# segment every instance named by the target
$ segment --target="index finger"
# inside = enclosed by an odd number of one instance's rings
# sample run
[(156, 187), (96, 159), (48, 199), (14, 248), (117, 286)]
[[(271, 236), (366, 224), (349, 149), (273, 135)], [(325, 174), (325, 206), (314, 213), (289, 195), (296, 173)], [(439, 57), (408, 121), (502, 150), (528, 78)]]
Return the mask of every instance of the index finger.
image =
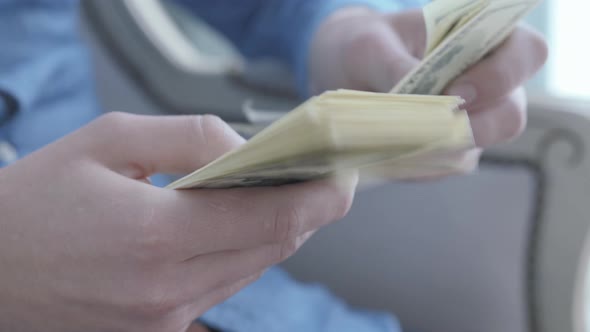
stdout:
[(180, 191), (161, 189), (165, 194), (157, 196), (157, 202), (150, 203), (156, 206), (153, 219), (157, 224), (153, 226), (162, 241), (169, 244), (163, 247), (171, 248), (171, 254), (182, 260), (202, 254), (221, 251), (245, 249), (292, 240), (298, 236), (341, 218), (348, 212), (352, 202), (358, 177), (356, 173), (331, 179), (278, 187)]
[(474, 66), (454, 81), (444, 94), (458, 95), (464, 98), (469, 106), (480, 105), (486, 105), (509, 95), (537, 72), (545, 64), (548, 54), (547, 45), (541, 35), (528, 27), (521, 26), (495, 51)]

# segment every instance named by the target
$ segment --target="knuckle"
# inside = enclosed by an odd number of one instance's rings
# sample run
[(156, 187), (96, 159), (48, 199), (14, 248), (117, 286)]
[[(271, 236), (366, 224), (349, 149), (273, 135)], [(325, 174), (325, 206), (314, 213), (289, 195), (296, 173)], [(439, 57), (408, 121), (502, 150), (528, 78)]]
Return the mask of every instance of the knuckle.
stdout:
[(514, 71), (501, 65), (493, 65), (486, 74), (495, 81), (495, 84), (485, 84), (485, 90), (492, 90), (488, 92), (492, 98), (500, 98), (509, 94), (516, 85), (518, 80), (514, 76)]
[(291, 239), (293, 240), (289, 240), (277, 245), (275, 249), (275, 253), (274, 254), (275, 258), (273, 262), (275, 264), (277, 264), (284, 261), (290, 257), (294, 254), (295, 254), (299, 247), (298, 242), (296, 239)]
[(258, 264), (257, 263), (257, 268), (261, 269), (265, 269), (271, 266), (276, 265), (284, 261), (290, 257), (298, 250), (299, 246), (299, 242), (297, 239), (294, 239), (270, 245), (265, 248)]
[(542, 34), (535, 30), (527, 27), (522, 29), (526, 34), (529, 41), (530, 48), (534, 56), (533, 59), (535, 64), (537, 68), (543, 66), (547, 59), (549, 55), (549, 48), (546, 40)]
[(527, 120), (526, 114), (519, 104), (519, 103), (513, 100), (510, 100), (507, 105), (507, 118), (505, 122), (503, 127), (504, 129), (503, 136), (508, 139), (512, 139), (520, 135), (524, 130), (526, 126)]
[(362, 33), (357, 34), (352, 38), (350, 40), (346, 46), (346, 50), (351, 52), (346, 53), (354, 53), (359, 50), (365, 49), (366, 50), (376, 50), (383, 47), (382, 42), (371, 30), (369, 30)]
[(277, 243), (285, 242), (295, 238), (299, 233), (302, 226), (303, 222), (301, 218), (301, 214), (298, 207), (290, 204), (285, 208), (281, 209), (277, 209), (277, 212), (273, 222), (273, 241)]
[[(418, 61), (410, 52), (414, 52), (416, 48), (412, 45), (407, 45), (402, 42), (399, 35), (391, 32), (391, 27), (387, 24), (372, 24), (364, 30), (352, 36), (347, 40), (342, 48), (341, 56), (345, 67), (350, 69), (344, 73), (350, 82), (355, 82), (355, 85), (378, 91), (389, 91), (394, 83), (398, 81), (410, 70), (417, 65)], [(374, 63), (380, 63), (380, 66), (375, 66)]]
[(171, 299), (165, 297), (147, 296), (142, 300), (137, 302), (134, 308), (134, 312), (138, 315), (146, 317), (160, 317), (169, 315), (173, 312), (178, 308), (178, 303)]
[(368, 58), (384, 52), (385, 46), (384, 42), (373, 30), (369, 30), (359, 33), (351, 37), (346, 44), (344, 44), (342, 51), (342, 56), (346, 66), (352, 68), (361, 66), (371, 60)]
[(474, 85), (477, 95), (477, 104), (486, 104), (492, 102), (496, 102), (509, 95), (516, 85), (517, 78), (511, 69), (496, 63), (491, 63), (485, 66), (474, 67), (473, 71), (469, 71), (466, 75), (460, 82), (464, 81)]
[(157, 222), (153, 220), (146, 220), (137, 226), (136, 247), (135, 249), (137, 257), (141, 263), (152, 264), (163, 261), (169, 256), (174, 244), (169, 235), (170, 232), (165, 224)]
[(229, 298), (237, 293), (247, 285), (242, 282), (238, 282), (227, 286), (221, 289), (219, 294), (218, 294), (220, 302), (221, 301), (222, 301)]
[(110, 112), (99, 117), (97, 121), (98, 127), (104, 127), (108, 128), (109, 132), (114, 135), (121, 134), (125, 134), (128, 128), (137, 116), (132, 114), (120, 112)]
[(186, 304), (184, 302), (180, 297), (172, 295), (178, 293), (168, 287), (164, 287), (162, 282), (157, 282), (156, 278), (150, 278), (154, 281), (145, 282), (143, 287), (137, 287), (135, 293), (128, 302), (127, 307), (129, 312), (140, 317), (144, 317), (154, 319), (161, 319), (169, 316), (176, 312)]
[(242, 143), (242, 138), (224, 121), (219, 117), (215, 115), (198, 115), (193, 118), (193, 121), (189, 121), (189, 134), (188, 136), (191, 141), (196, 142), (201, 146), (206, 147), (201, 151), (201, 155), (199, 158), (195, 153), (195, 158), (210, 161), (216, 158), (223, 153), (234, 148)]
[(198, 121), (200, 121), (200, 125), (204, 132), (209, 133), (214, 133), (223, 132), (227, 129), (227, 124), (217, 115), (206, 114), (198, 116)]
[(219, 117), (215, 115), (205, 114), (207, 115), (198, 115), (193, 123), (196, 128), (191, 128), (198, 134), (198, 138), (204, 141), (204, 143), (217, 140), (224, 137), (230, 129), (229, 125), (226, 123)]
[(131, 127), (135, 121), (134, 120), (139, 116), (121, 112), (111, 112), (101, 116), (91, 124), (91, 128), (96, 132), (94, 143), (100, 148), (105, 148), (112, 149), (117, 147), (126, 136), (128, 138)]
[(546, 41), (540, 34), (536, 33), (534, 33), (532, 39), (533, 49), (535, 54), (537, 55), (536, 59), (537, 61), (536, 63), (537, 67), (541, 67), (544, 65), (547, 60), (549, 56), (549, 49), (548, 45)]

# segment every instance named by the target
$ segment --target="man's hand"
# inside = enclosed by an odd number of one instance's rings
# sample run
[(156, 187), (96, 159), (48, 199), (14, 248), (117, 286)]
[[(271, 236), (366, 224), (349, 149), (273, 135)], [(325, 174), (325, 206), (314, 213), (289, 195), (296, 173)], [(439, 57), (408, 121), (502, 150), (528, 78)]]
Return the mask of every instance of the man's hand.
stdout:
[[(336, 12), (325, 21), (317, 32), (312, 45), (310, 57), (310, 83), (313, 94), (329, 89), (344, 88), (387, 92), (413, 68), (418, 64), (423, 55), (426, 44), (426, 34), (424, 20), (421, 10), (414, 10), (387, 15), (383, 15), (364, 8), (350, 7)], [(526, 123), (526, 97), (522, 85), (542, 67), (547, 58), (547, 45), (539, 34), (525, 27), (521, 26), (497, 49), (454, 81), (447, 89), (446, 94), (459, 95), (467, 101), (465, 107), (469, 113), (477, 145), (483, 148), (509, 140), (521, 133)], [(476, 163), (480, 152), (475, 151), (466, 155)]]
[(0, 330), (20, 332), (37, 331), (59, 332), (98, 331), (178, 332), (187, 330), (192, 321), (209, 308), (227, 298), (258, 277), (268, 267), (292, 255), (314, 230), (343, 216), (350, 208), (357, 176), (344, 177), (338, 182), (328, 180), (283, 187), (225, 190), (174, 191), (151, 186), (146, 179), (153, 173), (185, 173), (193, 171), (244, 141), (218, 118), (208, 116), (159, 118), (110, 113), (62, 140), (0, 171)]

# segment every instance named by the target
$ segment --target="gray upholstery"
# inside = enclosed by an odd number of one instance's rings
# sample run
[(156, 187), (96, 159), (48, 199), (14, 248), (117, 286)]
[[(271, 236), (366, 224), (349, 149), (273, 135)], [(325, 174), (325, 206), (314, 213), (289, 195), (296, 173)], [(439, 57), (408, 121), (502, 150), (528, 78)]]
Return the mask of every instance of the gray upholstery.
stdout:
[(526, 274), (526, 246), (530, 225), (536, 182), (535, 172), (520, 164), (497, 164), (484, 163), (481, 170), (472, 176), (456, 178), (430, 184), (392, 184), (359, 193), (350, 215), (341, 222), (320, 232), (293, 258), (284, 265), (298, 277), (306, 281), (323, 281), (353, 304), (388, 310), (399, 315), (407, 331), (504, 332), (527, 331)]
[[(145, 34), (140, 24), (135, 21), (135, 14), (130, 8), (138, 9), (157, 7), (168, 8), (156, 0), (132, 0), (118, 1), (89, 0), (81, 2), (86, 31), (101, 45), (107, 46), (101, 50), (134, 85), (146, 92), (144, 96), (163, 113), (208, 113), (215, 114), (230, 122), (245, 122), (247, 118), (242, 111), (242, 105), (250, 99), (259, 107), (267, 109), (290, 110), (296, 103), (291, 85), (283, 83), (289, 81), (289, 76), (283, 72), (284, 78), (272, 81), (267, 74), (270, 69), (278, 66), (266, 63), (251, 63), (242, 70), (240, 65), (241, 59), (237, 58), (232, 62), (233, 54), (222, 55), (229, 50), (220, 43), (214, 52), (200, 50), (205, 46), (213, 44), (212, 38), (195, 32), (199, 27), (203, 28), (207, 27), (194, 16), (194, 21), (175, 25), (171, 32), (182, 41), (200, 42), (205, 45), (192, 45), (193, 51), (208, 55), (200, 68), (188, 71), (162, 54), (153, 41), (156, 37)], [(179, 14), (178, 7), (172, 11), (174, 18), (188, 20), (191, 16)]]

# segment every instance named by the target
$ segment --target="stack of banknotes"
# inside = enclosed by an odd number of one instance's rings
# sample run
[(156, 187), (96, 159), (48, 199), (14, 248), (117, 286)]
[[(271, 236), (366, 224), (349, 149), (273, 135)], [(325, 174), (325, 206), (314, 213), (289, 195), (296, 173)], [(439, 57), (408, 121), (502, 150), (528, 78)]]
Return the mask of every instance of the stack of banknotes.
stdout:
[(323, 178), (342, 170), (359, 169), (363, 175), (391, 179), (412, 179), (450, 172), (460, 172), (464, 166), (457, 155), (475, 146), (467, 114), (461, 107), (463, 99), (453, 96), (440, 96), (448, 84), (504, 41), (523, 17), (537, 5), (540, 0), (435, 0), (423, 8), (427, 34), (426, 53), (421, 63), (395, 86), (390, 93), (375, 93), (347, 90), (329, 91), (307, 101), (256, 135), (239, 148), (169, 185), (173, 189), (250, 187), (281, 185)]

